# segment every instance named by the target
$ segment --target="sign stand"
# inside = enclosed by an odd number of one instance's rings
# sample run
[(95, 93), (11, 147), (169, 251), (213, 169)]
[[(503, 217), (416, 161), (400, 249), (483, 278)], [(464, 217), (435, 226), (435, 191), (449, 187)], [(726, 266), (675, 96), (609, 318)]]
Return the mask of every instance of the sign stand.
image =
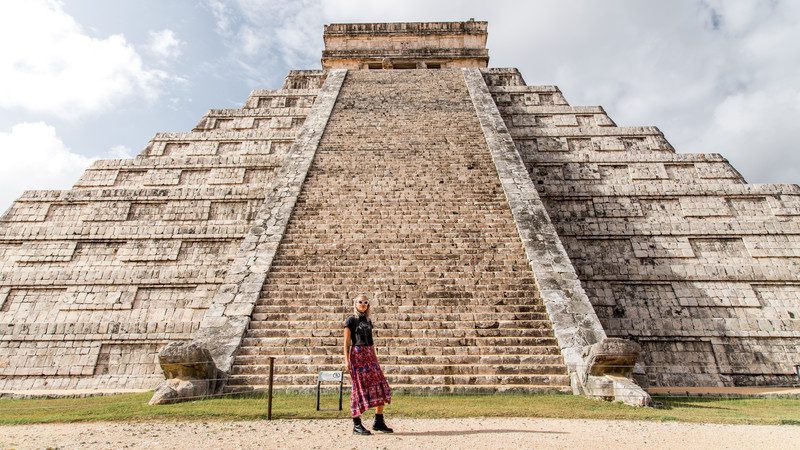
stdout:
[(343, 391), (343, 371), (320, 371), (318, 377), (316, 395), (316, 411), (335, 411), (338, 409), (320, 409), (321, 386), (322, 382), (338, 382), (339, 384), (338, 388), (339, 392), (338, 411), (342, 411)]

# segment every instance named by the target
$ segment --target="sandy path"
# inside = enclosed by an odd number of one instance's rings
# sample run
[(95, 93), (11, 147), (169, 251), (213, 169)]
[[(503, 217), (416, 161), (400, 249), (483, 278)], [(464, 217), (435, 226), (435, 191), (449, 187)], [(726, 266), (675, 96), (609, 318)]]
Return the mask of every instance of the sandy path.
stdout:
[(217, 448), (457, 448), (484, 449), (513, 448), (717, 448), (796, 448), (800, 449), (800, 426), (773, 426), (661, 423), (632, 421), (571, 420), (553, 419), (389, 419), (388, 423), (397, 430), (394, 435), (352, 436), (350, 422), (342, 420), (295, 420), (228, 422), (182, 422), (98, 423), (4, 426), (0, 427), (0, 448), (167, 448), (172, 449)]

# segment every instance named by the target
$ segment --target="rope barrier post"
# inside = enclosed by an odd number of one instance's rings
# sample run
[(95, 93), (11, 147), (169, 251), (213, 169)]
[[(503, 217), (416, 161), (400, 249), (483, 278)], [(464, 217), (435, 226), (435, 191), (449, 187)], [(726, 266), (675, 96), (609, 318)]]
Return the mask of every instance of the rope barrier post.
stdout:
[(267, 419), (272, 421), (272, 412), (273, 390), (274, 361), (276, 359), (273, 357), (269, 357), (269, 371), (268, 394), (268, 410)]

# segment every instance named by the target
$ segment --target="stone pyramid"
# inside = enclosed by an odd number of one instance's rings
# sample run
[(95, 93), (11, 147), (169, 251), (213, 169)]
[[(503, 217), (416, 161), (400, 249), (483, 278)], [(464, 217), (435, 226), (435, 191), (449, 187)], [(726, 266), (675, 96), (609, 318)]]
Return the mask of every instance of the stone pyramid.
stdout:
[[(794, 364), (800, 364), (800, 190), (797, 185), (750, 185), (718, 154), (678, 154), (656, 127), (617, 127), (601, 107), (570, 106), (556, 86), (527, 86), (517, 69), (488, 69), (487, 22), (471, 22), (336, 24), (325, 26), (322, 70), (291, 71), (280, 90), (254, 90), (241, 109), (210, 110), (190, 133), (158, 133), (135, 159), (95, 161), (70, 191), (26, 191), (0, 219), (0, 391), (99, 389), (152, 389), (164, 379), (158, 353), (168, 343), (192, 343), (200, 350), (178, 364), (210, 363), (215, 383), (204, 390), (219, 393), (256, 389), (268, 383), (268, 357), (276, 357), (275, 385), (289, 390), (314, 387), (318, 371), (342, 368), (342, 325), (355, 295), (366, 292), (376, 302), (378, 355), (391, 384), (398, 389), (454, 392), (495, 391), (566, 391), (613, 398), (615, 390), (646, 396), (639, 386), (772, 386), (796, 383)], [(171, 355), (161, 353), (161, 365), (166, 369)]]

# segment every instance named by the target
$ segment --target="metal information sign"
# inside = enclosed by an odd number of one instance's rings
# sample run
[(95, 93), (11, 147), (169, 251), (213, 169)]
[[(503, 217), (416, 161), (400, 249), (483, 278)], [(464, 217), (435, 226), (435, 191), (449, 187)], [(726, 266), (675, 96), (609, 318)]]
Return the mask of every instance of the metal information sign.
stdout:
[(318, 376), (316, 398), (316, 411), (332, 411), (337, 409), (320, 409), (321, 384), (324, 382), (338, 382), (339, 384), (338, 388), (339, 392), (338, 411), (342, 411), (343, 389), (343, 371), (320, 371)]

